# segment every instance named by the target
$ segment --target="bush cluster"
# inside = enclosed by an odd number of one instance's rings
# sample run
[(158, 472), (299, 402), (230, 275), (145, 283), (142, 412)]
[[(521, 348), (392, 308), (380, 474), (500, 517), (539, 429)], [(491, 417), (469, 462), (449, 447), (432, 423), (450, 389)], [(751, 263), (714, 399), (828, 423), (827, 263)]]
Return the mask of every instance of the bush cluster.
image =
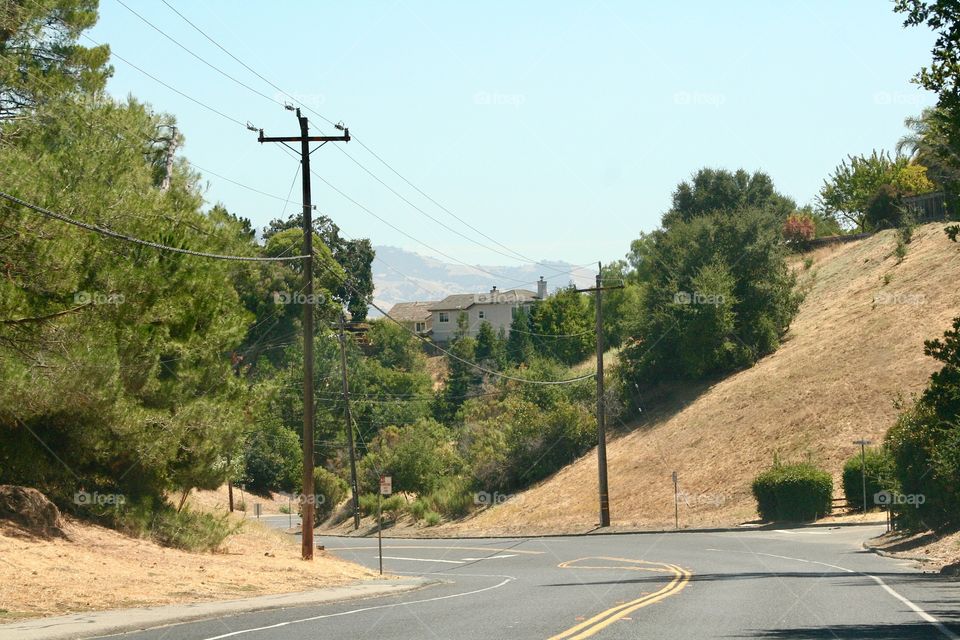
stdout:
[(827, 515), (831, 512), (833, 483), (830, 474), (808, 463), (784, 465), (778, 463), (755, 478), (752, 487), (760, 517), (766, 521), (809, 521)]

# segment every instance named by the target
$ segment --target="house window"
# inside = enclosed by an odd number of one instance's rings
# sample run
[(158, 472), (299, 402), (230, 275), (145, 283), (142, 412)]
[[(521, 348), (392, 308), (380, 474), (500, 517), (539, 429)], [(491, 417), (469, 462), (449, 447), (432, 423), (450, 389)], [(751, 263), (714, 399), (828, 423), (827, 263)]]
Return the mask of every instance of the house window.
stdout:
[(448, 323), (449, 321), (449, 313), (447, 312), (439, 312), (439, 322), (442, 323)]
[(415, 331), (419, 333), (424, 331), (425, 329), (425, 323), (421, 322), (416, 322), (415, 325)]
[(479, 310), (478, 315), (479, 319), (484, 319), (485, 317), (485, 311), (483, 310)]

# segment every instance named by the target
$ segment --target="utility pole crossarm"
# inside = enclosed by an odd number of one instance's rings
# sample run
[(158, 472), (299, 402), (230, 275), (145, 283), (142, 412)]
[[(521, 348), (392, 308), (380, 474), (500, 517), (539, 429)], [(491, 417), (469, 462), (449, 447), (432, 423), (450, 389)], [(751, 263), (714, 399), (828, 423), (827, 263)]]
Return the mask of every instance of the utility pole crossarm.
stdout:
[(349, 133), (349, 129), (345, 129), (345, 134), (341, 136), (305, 136), (307, 137), (295, 136), (267, 137), (263, 136), (263, 131), (261, 128), (258, 140), (260, 143), (269, 142), (335, 142), (349, 142), (351, 138)]

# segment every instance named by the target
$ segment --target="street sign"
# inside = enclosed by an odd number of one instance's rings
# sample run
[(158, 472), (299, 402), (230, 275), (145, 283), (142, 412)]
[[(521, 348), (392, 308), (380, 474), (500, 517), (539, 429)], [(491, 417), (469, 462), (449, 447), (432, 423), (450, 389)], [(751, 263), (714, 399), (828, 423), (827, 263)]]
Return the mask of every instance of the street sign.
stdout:
[(392, 476), (380, 476), (380, 495), (392, 495)]

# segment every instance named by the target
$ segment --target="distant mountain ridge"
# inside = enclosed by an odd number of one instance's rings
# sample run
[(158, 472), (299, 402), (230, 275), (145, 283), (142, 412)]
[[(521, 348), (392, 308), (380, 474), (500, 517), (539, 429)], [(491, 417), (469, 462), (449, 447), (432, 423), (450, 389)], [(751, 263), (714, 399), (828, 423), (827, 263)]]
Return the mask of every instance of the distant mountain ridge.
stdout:
[[(501, 290), (520, 289), (536, 290), (536, 283), (542, 275), (548, 283), (548, 290), (552, 292), (573, 282), (578, 286), (585, 286), (594, 282), (595, 268), (581, 268), (564, 261), (542, 260), (540, 264), (529, 264), (517, 266), (497, 266), (479, 265), (475, 268), (443, 261), (391, 246), (382, 245), (374, 247), (377, 257), (372, 266), (375, 287), (374, 302), (386, 310), (396, 302), (439, 300), (450, 294), (487, 292), (494, 286)], [(380, 314), (372, 310), (371, 317)]]

